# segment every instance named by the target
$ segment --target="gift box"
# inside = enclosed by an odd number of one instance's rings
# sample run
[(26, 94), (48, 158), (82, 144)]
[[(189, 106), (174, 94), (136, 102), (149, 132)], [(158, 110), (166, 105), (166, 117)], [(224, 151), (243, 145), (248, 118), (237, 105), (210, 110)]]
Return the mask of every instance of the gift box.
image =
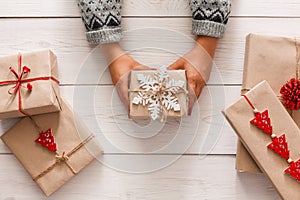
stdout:
[[(299, 79), (300, 55), (300, 39), (294, 38), (279, 37), (254, 34), (249, 34), (246, 39), (245, 59), (242, 89), (242, 94), (248, 91), (261, 81), (267, 80), (273, 90), (279, 99), (285, 104), (288, 102), (282, 98), (281, 89), (282, 87), (293, 78)], [(261, 172), (257, 166), (253, 161), (249, 154), (239, 141), (237, 146), (236, 169), (241, 172)], [(294, 109), (295, 107), (288, 106), (287, 110), (290, 114), (298, 126), (300, 125), (300, 111)], [(286, 91), (285, 94), (290, 92)]]
[(45, 194), (49, 196), (82, 170), (86, 166), (93, 161), (95, 157), (101, 154), (102, 150), (93, 135), (73, 112), (69, 106), (62, 100), (62, 111), (53, 113), (38, 115), (30, 117), (25, 117), (3, 135), (1, 137), (2, 140), (9, 148), (33, 179), (40, 187)]
[(11, 56), (1, 57), (0, 62), (0, 119), (35, 115), (45, 113), (56, 112), (60, 110), (60, 104), (57, 58), (50, 50), (44, 50), (42, 51), (15, 55)]
[(185, 70), (167, 70), (163, 67), (156, 70), (132, 70), (130, 77), (129, 91), (130, 109), (129, 117), (132, 119), (147, 119), (151, 118), (152, 120), (168, 118), (178, 118), (186, 115), (188, 105), (186, 73)]
[(245, 147), (260, 168), (273, 184), (280, 195), (284, 199), (300, 199), (300, 159), (300, 146), (299, 148), (300, 140), (299, 128), (293, 120), (267, 82), (263, 81), (248, 92), (236, 102), (225, 109), (224, 113), (227, 119)]

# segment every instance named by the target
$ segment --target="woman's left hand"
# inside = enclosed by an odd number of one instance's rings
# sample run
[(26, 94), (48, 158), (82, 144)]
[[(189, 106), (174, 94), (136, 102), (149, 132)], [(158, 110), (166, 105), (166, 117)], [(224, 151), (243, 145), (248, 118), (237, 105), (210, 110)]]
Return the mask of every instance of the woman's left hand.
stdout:
[(198, 36), (196, 44), (193, 49), (186, 54), (168, 67), (168, 69), (173, 70), (177, 70), (179, 69), (186, 70), (188, 84), (189, 96), (189, 103), (188, 114), (190, 115), (195, 102), (200, 95), (202, 90), (209, 79), (210, 74), (212, 66), (212, 60), (214, 56), (215, 50), (217, 46), (218, 39), (210, 37), (202, 36)]

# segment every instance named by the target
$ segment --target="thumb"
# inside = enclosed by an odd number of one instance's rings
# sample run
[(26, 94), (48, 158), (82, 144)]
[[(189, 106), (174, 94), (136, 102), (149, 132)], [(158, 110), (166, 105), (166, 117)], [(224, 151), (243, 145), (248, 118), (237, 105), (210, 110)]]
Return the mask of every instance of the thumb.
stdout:
[(168, 70), (173, 70), (184, 69), (184, 64), (183, 59), (179, 58), (181, 59), (179, 59), (168, 67)]
[(150, 70), (153, 68), (150, 68), (144, 65), (140, 64), (136, 65), (133, 67), (133, 70)]

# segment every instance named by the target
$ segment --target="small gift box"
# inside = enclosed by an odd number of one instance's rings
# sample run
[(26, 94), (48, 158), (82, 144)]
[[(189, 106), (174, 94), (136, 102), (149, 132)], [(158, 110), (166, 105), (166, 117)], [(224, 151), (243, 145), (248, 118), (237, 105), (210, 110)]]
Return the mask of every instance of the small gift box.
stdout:
[(188, 99), (187, 96), (187, 86), (186, 75), (185, 70), (167, 70), (164, 66), (156, 70), (134, 70), (131, 72), (130, 81), (129, 95), (130, 103), (130, 112), (129, 117), (132, 119), (147, 119), (151, 118), (152, 120), (161, 119), (161, 120), (167, 117), (176, 118), (181, 117), (187, 114)]
[(56, 56), (49, 50), (35, 52), (4, 57), (0, 58), (0, 119), (24, 116), (30, 116), (45, 113), (55, 112), (60, 110), (60, 103), (58, 73)]
[(300, 146), (299, 148), (300, 140), (299, 129), (267, 82), (263, 81), (248, 92), (236, 102), (223, 111), (227, 119), (252, 157), (260, 168), (271, 181), (283, 199), (300, 199)]
[(93, 161), (95, 157), (101, 154), (102, 150), (93, 135), (72, 111), (70, 107), (62, 100), (62, 111), (58, 112), (33, 116), (24, 118), (4, 134), (1, 138), (2, 140), (9, 148), (31, 176), (48, 197), (50, 195), (58, 189), (70, 179), (78, 173), (91, 162)]
[[(253, 34), (248, 34), (246, 41), (245, 58), (243, 79), (242, 90), (242, 94), (248, 91), (263, 80), (269, 81), (268, 82), (275, 93), (285, 106), (292, 117), (298, 126), (300, 125), (300, 111), (296, 109), (300, 109), (300, 99), (298, 96), (297, 92), (300, 88), (300, 82), (296, 80), (299, 79), (300, 61), (300, 38), (291, 38), (272, 36)], [(237, 152), (236, 167), (238, 171), (245, 172), (261, 172), (257, 166), (241, 143), (238, 141)], [(294, 95), (292, 91), (296, 91)]]

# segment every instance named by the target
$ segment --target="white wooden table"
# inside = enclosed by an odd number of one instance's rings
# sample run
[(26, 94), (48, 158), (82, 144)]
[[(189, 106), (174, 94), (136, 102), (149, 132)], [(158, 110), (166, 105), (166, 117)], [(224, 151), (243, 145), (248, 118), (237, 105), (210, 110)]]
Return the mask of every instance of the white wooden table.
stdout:
[[(88, 122), (91, 117), (96, 117), (101, 124), (104, 131), (103, 136), (109, 139), (112, 143), (125, 149), (125, 151), (116, 151), (104, 145), (104, 164), (95, 161), (82, 172), (48, 199), (164, 199), (280, 199), (269, 181), (263, 175), (245, 174), (240, 174), (235, 171), (236, 136), (227, 123), (223, 124), (220, 110), (225, 107), (206, 108), (203, 104), (207, 105), (210, 101), (210, 92), (214, 98), (223, 98), (226, 106), (238, 98), (241, 85), (243, 65), (245, 36), (250, 32), (291, 36), (299, 35), (300, 29), (300, 2), (296, 0), (251, 0), (233, 0), (233, 8), (226, 35), (220, 42), (215, 60), (223, 81), (216, 79), (211, 80), (200, 99), (200, 107), (203, 111), (200, 120), (200, 127), (187, 151), (181, 152), (174, 149), (164, 153), (156, 150), (172, 140), (175, 136), (168, 132), (160, 137), (134, 138), (117, 131), (109, 109), (111, 105), (109, 99), (113, 90), (107, 70), (99, 81), (91, 78), (88, 75), (100, 73), (107, 66), (100, 54), (89, 66), (90, 71), (82, 72), (82, 64), (93, 48), (85, 41), (84, 28), (79, 15), (75, 0), (29, 0), (25, 1), (15, 0), (0, 0), (0, 52), (1, 56), (47, 48), (51, 49), (58, 55), (62, 95), (73, 105), (84, 102), (85, 97), (74, 98), (74, 91), (79, 88), (89, 91), (97, 86), (95, 97), (96, 105), (87, 105), (82, 103), (82, 118)], [(127, 32), (122, 43), (125, 49), (130, 51), (135, 50), (130, 54), (139, 61), (146, 64), (169, 64), (189, 49), (193, 44), (191, 32), (191, 22), (188, 1), (170, 0), (124, 0), (123, 11), (123, 27)], [(17, 199), (47, 199), (3, 143), (0, 141), (0, 199), (10, 200)], [(209, 127), (217, 129), (222, 128), (216, 144), (212, 149), (201, 149), (201, 144), (212, 136), (204, 137)], [(134, 174), (125, 171), (134, 171), (134, 167), (125, 162), (136, 162), (153, 172)], [(0, 122), (0, 128), (1, 134), (14, 124), (15, 120), (5, 120)], [(159, 170), (153, 170), (156, 162), (176, 158), (176, 162), (166, 164)], [(174, 51), (173, 54), (160, 47), (160, 42), (166, 40), (163, 44)], [(113, 160), (119, 160), (121, 163), (113, 163), (111, 167), (106, 164)], [(83, 79), (77, 79), (79, 73), (86, 73)], [(220, 89), (225, 91), (225, 96), (218, 96)], [(90, 129), (97, 132), (93, 124), (88, 124)], [(131, 169), (122, 168), (122, 162)], [(157, 27), (157, 32), (152, 29), (144, 29)], [(162, 37), (160, 32), (167, 30)], [(121, 124), (127, 123), (121, 119)], [(145, 48), (134, 49), (141, 46)]]

